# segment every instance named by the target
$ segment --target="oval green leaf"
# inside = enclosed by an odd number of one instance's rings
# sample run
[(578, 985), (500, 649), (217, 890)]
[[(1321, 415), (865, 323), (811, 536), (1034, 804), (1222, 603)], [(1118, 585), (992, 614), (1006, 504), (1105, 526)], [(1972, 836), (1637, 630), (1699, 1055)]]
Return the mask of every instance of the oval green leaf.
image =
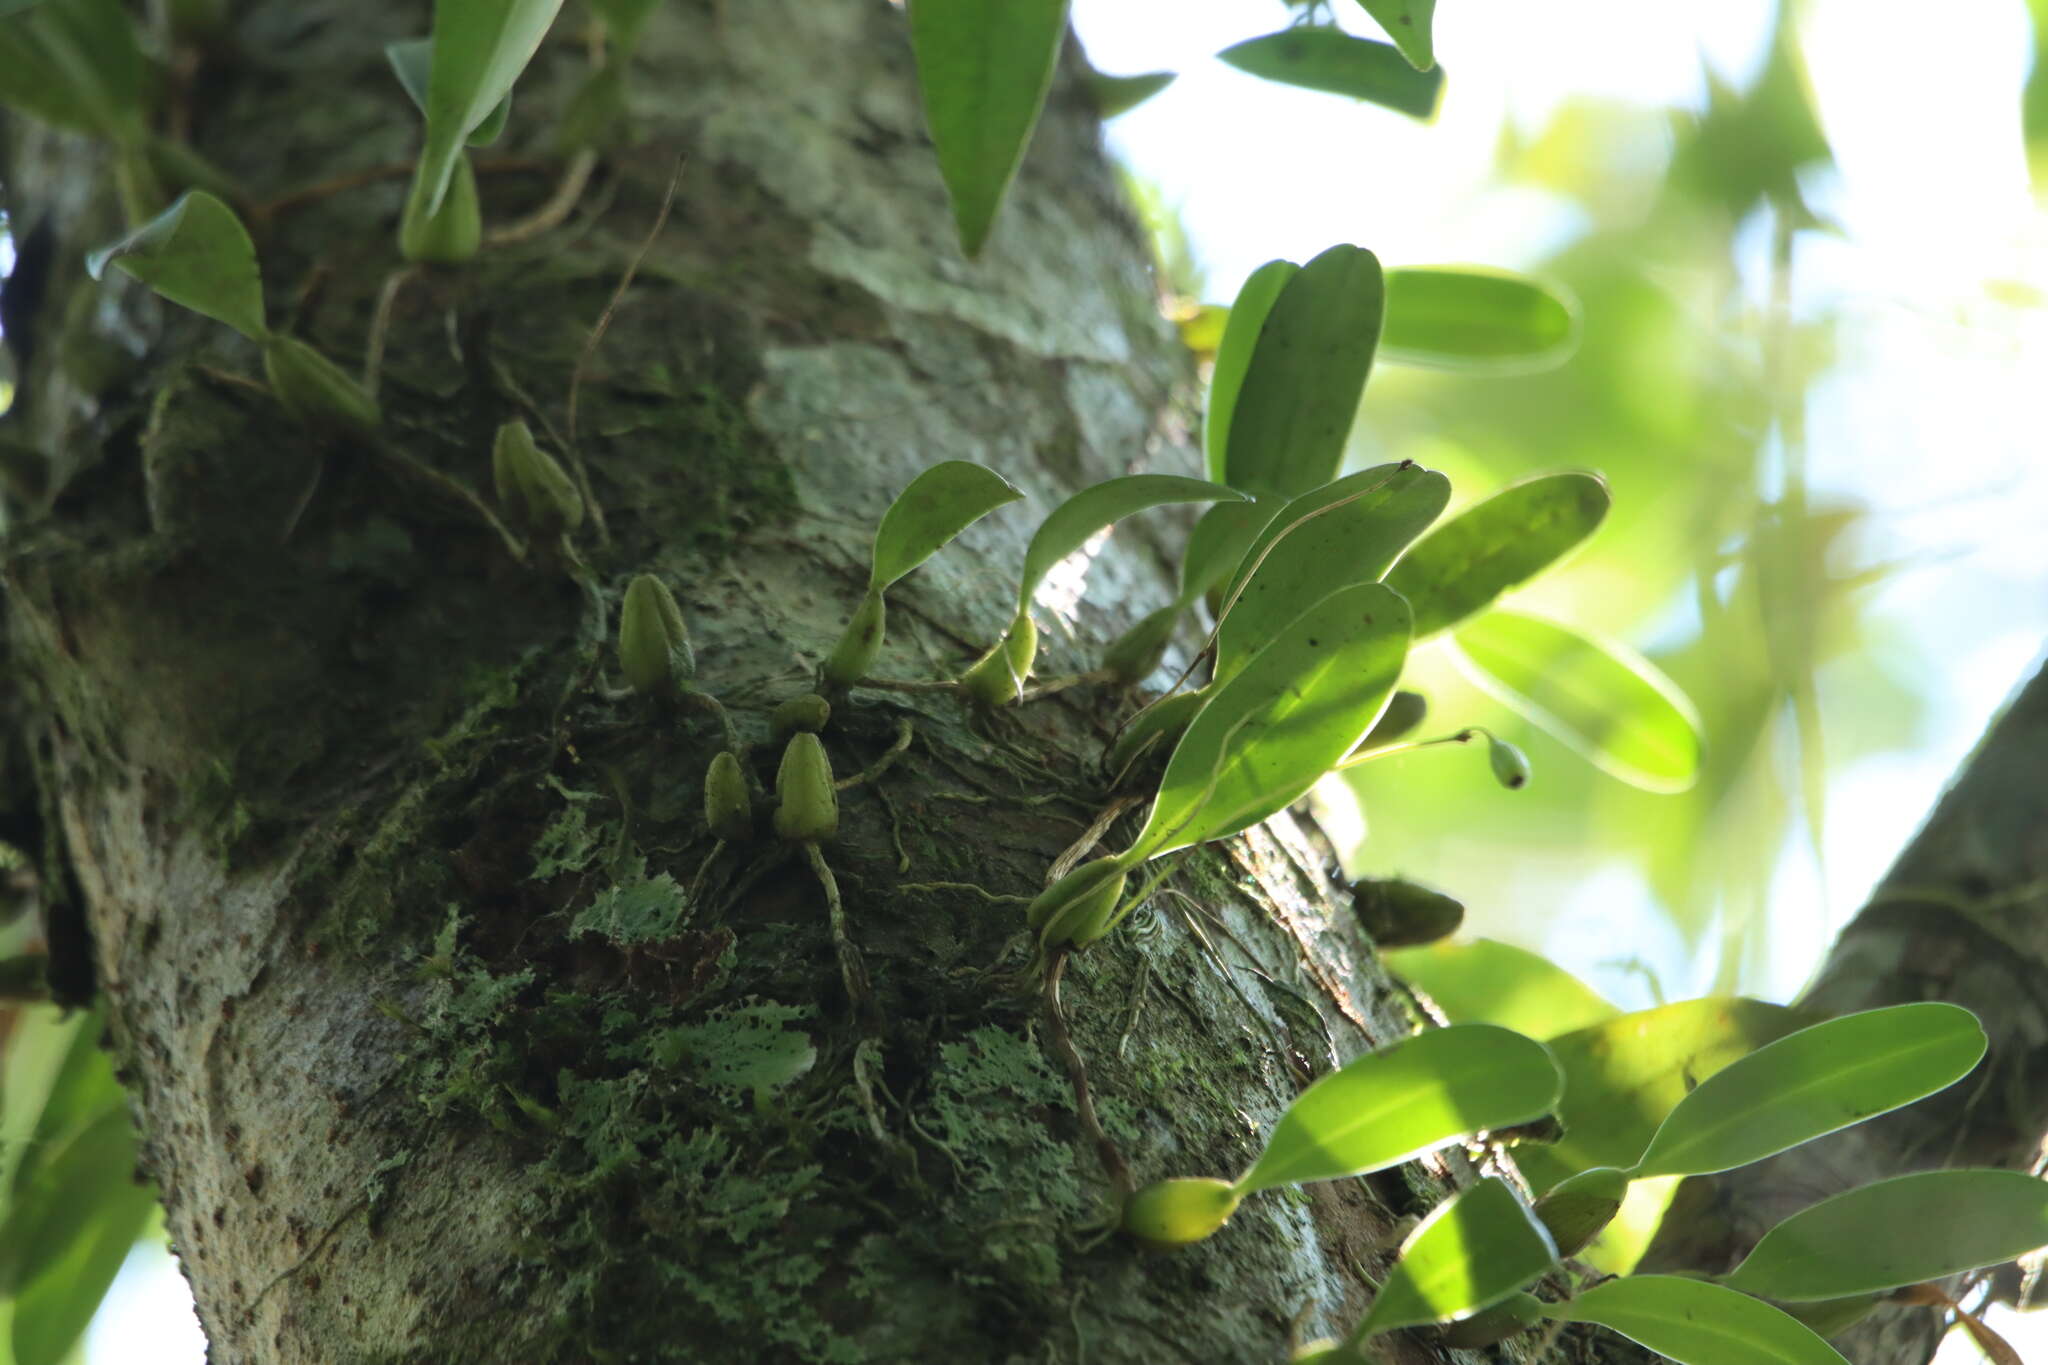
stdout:
[(922, 472), (901, 492), (886, 511), (876, 533), (869, 586), (871, 591), (881, 591), (908, 574), (979, 518), (998, 507), (1022, 498), (1023, 494), (1001, 476), (983, 466), (968, 461), (945, 461)]
[(1226, 483), (1226, 441), (1239, 391), (1263, 326), (1283, 287), (1302, 267), (1285, 259), (1266, 262), (1247, 278), (1230, 308), (1212, 367), (1204, 429), (1204, 445), (1210, 479)]
[(1247, 495), (1222, 485), (1179, 476), (1143, 474), (1109, 479), (1082, 489), (1064, 501), (1038, 528), (1027, 549), (1018, 597), (1019, 611), (1027, 609), (1045, 575), (1060, 561), (1082, 547), (1096, 532), (1137, 511), (1168, 504), (1204, 501), (1239, 503), (1248, 501)]
[(1097, 105), (1099, 117), (1105, 120), (1120, 116), (1148, 100), (1175, 81), (1177, 72), (1157, 71), (1136, 75), (1118, 77), (1094, 72), (1087, 83)]
[(1390, 36), (1402, 54), (1419, 70), (1427, 70), (1435, 64), (1433, 48), (1433, 13), (1436, 0), (1360, 0), (1361, 5)]
[(2007, 1261), (2048, 1245), (2048, 1182), (2020, 1172), (1992, 1169), (1966, 1169), (1916, 1173), (1872, 1183), (1826, 1199), (1778, 1223), (1722, 1282), (1743, 1291), (1790, 1302), (1840, 1298), (1892, 1289)]
[(431, 72), (426, 106), (426, 137), (418, 175), (424, 190), (424, 213), (429, 217), (438, 212), (462, 149), (507, 98), (555, 18), (563, 0), (435, 0)]
[(1532, 1036), (1551, 1036), (1596, 1024), (1619, 1013), (1615, 1007), (1578, 979), (1536, 953), (1482, 937), (1471, 941), (1392, 951), (1382, 955), (1388, 969), (1425, 992), (1453, 1023), (1480, 1022), (1499, 1025)]
[(1403, 267), (1386, 272), (1386, 320), (1380, 348), (1387, 359), (1412, 364), (1482, 373), (1527, 373), (1561, 364), (1577, 346), (1578, 314), (1574, 301), (1522, 275), (1476, 267)]
[(126, 144), (138, 143), (144, 135), (143, 102), (145, 63), (135, 38), (136, 27), (116, 0), (72, 0), (64, 4), (50, 4), (0, 24), (0, 104), (52, 125)]
[(1486, 1024), (1463, 1024), (1425, 1031), (1354, 1060), (1310, 1086), (1289, 1107), (1275, 1127), (1258, 1162), (1235, 1183), (1241, 1195), (1272, 1187), (1352, 1176), (1397, 1165), (1463, 1136), (1532, 1119), (1549, 1112), (1558, 1101), (1563, 1078), (1543, 1045), (1509, 1030)]
[(1600, 526), (1612, 501), (1601, 477), (1580, 471), (1541, 475), (1510, 486), (1458, 513), (1417, 542), (1386, 575), (1386, 582), (1410, 601), (1418, 642), (1454, 625), (1491, 605), (1502, 594), (1556, 563)]
[(110, 262), (139, 279), (165, 298), (230, 326), (255, 341), (267, 338), (260, 276), (253, 243), (234, 212), (215, 196), (198, 190), (187, 192), (156, 218), (122, 240), (89, 255), (87, 265), (92, 276), (99, 279)]
[(1741, 1166), (1913, 1102), (1953, 1084), (1976, 1066), (1988, 1043), (1973, 1013), (1952, 1004), (1928, 1001), (1864, 1011), (1817, 1024), (1774, 1041), (1702, 1082), (1670, 1112), (1631, 1175), (1705, 1175)]
[(1518, 1147), (1517, 1162), (1539, 1194), (1573, 1173), (1595, 1167), (1628, 1167), (1638, 1160), (1662, 1121), (1692, 1088), (1752, 1051), (1814, 1021), (1795, 1010), (1758, 1001), (1725, 997), (1687, 1001), (1617, 1016), (1546, 1040), (1567, 1079), (1559, 1115), (1567, 1132), (1555, 1145)]
[(1217, 55), (1225, 62), (1247, 73), (1271, 81), (1371, 102), (1427, 122), (1435, 117), (1445, 84), (1442, 69), (1416, 70), (1394, 46), (1351, 36), (1334, 27), (1306, 26), (1287, 29), (1233, 45)]
[(1497, 609), (1467, 621), (1453, 633), (1453, 655), (1478, 685), (1577, 751), (1611, 776), (1647, 791), (1672, 794), (1690, 788), (1697, 776), (1701, 748), (1695, 711), (1676, 685), (1645, 659), (1617, 643), (1597, 641), (1554, 622)]
[(965, 256), (975, 257), (983, 247), (1002, 198), (1023, 157), (1048, 90), (1067, 22), (1068, 0), (909, 0), (909, 20), (924, 108)]
[(1218, 627), (1215, 678), (1226, 681), (1305, 610), (1338, 588), (1379, 580), (1401, 552), (1439, 515), (1449, 498), (1449, 482), (1442, 474), (1411, 464), (1379, 466), (1338, 479), (1290, 501), (1266, 526), (1242, 559), (1224, 596), (1223, 615)]
[(1378, 343), (1384, 311), (1384, 281), (1377, 257), (1360, 247), (1339, 244), (1324, 251), (1286, 280), (1261, 326), (1235, 400), (1225, 435), (1225, 483), (1257, 493), (1275, 492), (1292, 498), (1331, 481), (1340, 465)]
[(1409, 635), (1407, 604), (1380, 584), (1365, 584), (1338, 591), (1306, 612), (1214, 694), (1189, 725), (1169, 761), (1147, 823), (1123, 858), (1127, 865), (1176, 849), (1238, 832), (1297, 800), (1365, 734), (1384, 708), (1405, 660)]
[(1555, 1249), (1547, 1233), (1503, 1181), (1488, 1176), (1438, 1206), (1412, 1231), (1368, 1312), (1348, 1339), (1353, 1346), (1376, 1334), (1404, 1327), (1452, 1321), (1471, 1315), (1515, 1293), (1555, 1264)]
[(1847, 1365), (1847, 1360), (1811, 1329), (1771, 1304), (1710, 1282), (1678, 1276), (1634, 1275), (1605, 1282), (1561, 1304), (1545, 1304), (1544, 1315), (1555, 1320), (1588, 1322), (1604, 1326), (1681, 1365)]
[(1251, 502), (1219, 502), (1208, 509), (1196, 523), (1183, 553), (1176, 606), (1184, 610), (1233, 574), (1254, 542), (1281, 510), (1273, 501), (1263, 504)]

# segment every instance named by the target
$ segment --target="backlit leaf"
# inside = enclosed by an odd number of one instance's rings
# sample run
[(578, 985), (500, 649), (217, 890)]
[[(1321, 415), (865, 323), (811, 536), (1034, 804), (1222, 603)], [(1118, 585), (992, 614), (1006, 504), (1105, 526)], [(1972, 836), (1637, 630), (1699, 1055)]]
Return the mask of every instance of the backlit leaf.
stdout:
[(1427, 1030), (1359, 1058), (1317, 1081), (1294, 1101), (1276, 1125), (1258, 1162), (1236, 1183), (1240, 1193), (1366, 1173), (1397, 1165), (1457, 1138), (1535, 1118), (1550, 1111), (1559, 1098), (1562, 1077), (1544, 1047), (1524, 1036), (1492, 1025), (1467, 1024)]
[(1775, 1040), (1700, 1083), (1668, 1116), (1631, 1175), (1704, 1175), (1744, 1165), (1912, 1102), (1955, 1083), (1977, 1064), (1988, 1043), (1973, 1013), (1952, 1004), (1929, 1001), (1865, 1011), (1822, 1022)]
[(869, 589), (882, 590), (912, 571), (972, 523), (999, 506), (1022, 498), (1022, 493), (991, 469), (966, 461), (945, 461), (922, 472), (901, 492), (886, 511), (876, 533)]
[(1509, 487), (1453, 516), (1417, 542), (1386, 576), (1386, 582), (1410, 601), (1418, 642), (1456, 624), (1492, 604), (1497, 597), (1552, 565), (1592, 533), (1604, 518), (1611, 502), (1605, 482), (1593, 473), (1567, 472), (1534, 477)]
[(1407, 605), (1380, 584), (1362, 584), (1334, 593), (1306, 612), (1215, 693), (1188, 726), (1169, 762), (1146, 825), (1124, 857), (1127, 864), (1242, 830), (1298, 799), (1369, 730), (1385, 705), (1405, 661), (1409, 633)]
[(1488, 1176), (1433, 1209), (1406, 1239), (1396, 1262), (1367, 1313), (1348, 1339), (1354, 1344), (1395, 1328), (1458, 1320), (1511, 1295), (1555, 1264), (1555, 1249), (1548, 1234), (1503, 1181)]
[(1227, 435), (1241, 386), (1264, 323), (1285, 284), (1302, 269), (1297, 263), (1276, 259), (1257, 268), (1246, 280), (1230, 308), (1212, 368), (1204, 428), (1204, 446), (1210, 479), (1227, 483), (1225, 463)]
[(1286, 280), (1262, 324), (1227, 424), (1224, 483), (1253, 492), (1297, 496), (1332, 480), (1340, 464), (1378, 344), (1384, 308), (1384, 282), (1377, 257), (1360, 247), (1339, 244), (1324, 251)]
[(1604, 772), (1647, 791), (1669, 793), (1687, 790), (1697, 777), (1701, 745), (1694, 710), (1675, 685), (1645, 659), (1617, 643), (1600, 642), (1551, 621), (1497, 609), (1469, 620), (1453, 633), (1454, 656), (1479, 686), (1588, 758)]
[(1540, 955), (1505, 943), (1483, 938), (1393, 951), (1382, 955), (1389, 970), (1424, 991), (1453, 1023), (1480, 1022), (1500, 1025), (1534, 1037), (1550, 1036), (1592, 1025), (1619, 1012), (1584, 983)]
[(1435, 0), (1360, 0), (1361, 4), (1392, 38), (1403, 55), (1418, 69), (1427, 70), (1435, 64), (1432, 27)]
[(560, 8), (561, 0), (436, 0), (434, 7), (432, 66), (426, 112), (427, 130), (418, 173), (426, 217), (438, 212), (462, 148), (510, 95), (515, 82), (533, 56)]
[(1406, 267), (1386, 271), (1386, 320), (1380, 348), (1388, 360), (1473, 372), (1525, 373), (1563, 363), (1575, 347), (1578, 327), (1576, 307), (1564, 297), (1524, 276), (1476, 267)]
[(1028, 607), (1044, 577), (1057, 563), (1083, 546), (1098, 531), (1135, 512), (1166, 504), (1205, 501), (1239, 503), (1247, 501), (1246, 495), (1221, 485), (1179, 476), (1144, 474), (1113, 478), (1082, 489), (1063, 502), (1039, 527), (1028, 546), (1017, 600), (1020, 610)]
[(1177, 605), (1185, 609), (1214, 587), (1230, 578), (1253, 543), (1281, 509), (1276, 499), (1263, 504), (1250, 502), (1220, 502), (1207, 509), (1195, 525), (1183, 552)]
[(20, 1239), (24, 1256), (13, 1291), (11, 1338), (15, 1365), (57, 1365), (71, 1353), (156, 1205), (154, 1190), (134, 1180), (137, 1144), (124, 1099), (119, 1101), (39, 1163), (35, 1176), (19, 1194), (4, 1231), (10, 1240)]
[(1118, 77), (1095, 72), (1089, 79), (1089, 89), (1095, 100), (1100, 118), (1107, 120), (1125, 113), (1159, 93), (1177, 78), (1174, 72), (1159, 71)]
[(965, 255), (979, 255), (1003, 195), (1022, 160), (1048, 90), (1067, 22), (1068, 0), (909, 0), (909, 21), (925, 111)]
[(119, 242), (89, 255), (88, 270), (97, 279), (111, 262), (145, 283), (161, 296), (232, 327), (251, 339), (261, 341), (267, 337), (260, 277), (253, 243), (240, 221), (228, 206), (205, 191), (189, 191), (153, 220)]
[(1771, 1304), (1710, 1282), (1678, 1276), (1634, 1275), (1601, 1283), (1561, 1304), (1544, 1304), (1543, 1315), (1556, 1320), (1589, 1322), (1604, 1326), (1681, 1365), (1847, 1365), (1846, 1359), (1811, 1329)]
[(1371, 102), (1423, 120), (1435, 117), (1445, 82), (1441, 68), (1419, 71), (1392, 45), (1350, 36), (1335, 27), (1311, 26), (1291, 28), (1236, 44), (1218, 54), (1223, 61), (1256, 77)]

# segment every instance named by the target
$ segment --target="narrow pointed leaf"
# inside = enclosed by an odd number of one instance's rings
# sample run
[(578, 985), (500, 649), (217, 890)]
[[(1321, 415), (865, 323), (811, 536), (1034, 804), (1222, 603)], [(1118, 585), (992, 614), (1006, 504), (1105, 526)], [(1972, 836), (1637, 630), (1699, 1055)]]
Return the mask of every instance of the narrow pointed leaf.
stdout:
[(515, 82), (533, 56), (560, 8), (561, 0), (436, 0), (434, 8), (432, 65), (426, 109), (427, 131), (420, 169), (427, 217), (437, 213), (463, 147), (510, 94)]
[(1392, 45), (1351, 36), (1334, 27), (1310, 26), (1287, 29), (1233, 45), (1217, 55), (1226, 63), (1263, 79), (1371, 102), (1425, 121), (1434, 118), (1442, 96), (1444, 77), (1441, 68), (1419, 71)]
[(1845, 1358), (1810, 1328), (1771, 1304), (1710, 1282), (1677, 1276), (1634, 1275), (1605, 1282), (1561, 1304), (1545, 1304), (1543, 1314), (1553, 1320), (1589, 1322), (1604, 1326), (1681, 1365), (1847, 1365)]
[(1467, 621), (1453, 633), (1455, 657), (1479, 686), (1573, 748), (1610, 775), (1650, 792), (1671, 793), (1687, 790), (1697, 777), (1701, 748), (1695, 712), (1676, 685), (1645, 659), (1617, 643), (1597, 641), (1554, 622), (1497, 609)]
[(1143, 474), (1110, 479), (1083, 489), (1068, 498), (1040, 525), (1027, 550), (1018, 597), (1019, 610), (1027, 610), (1044, 576), (1061, 560), (1083, 546), (1096, 532), (1137, 511), (1166, 504), (1203, 501), (1239, 503), (1248, 501), (1246, 495), (1221, 485), (1179, 476)]
[(253, 242), (231, 208), (204, 191), (189, 191), (151, 222), (115, 244), (94, 253), (88, 258), (88, 271), (98, 279), (110, 263), (141, 280), (165, 298), (228, 325), (255, 341), (267, 337), (261, 284)]
[(1966, 1169), (1917, 1173), (1872, 1183), (1826, 1199), (1778, 1223), (1722, 1282), (1733, 1288), (1789, 1302), (1829, 1299), (1888, 1290), (2014, 1259), (2048, 1245), (2048, 1182), (2020, 1172), (1990, 1169)]
[[(433, 43), (431, 38), (420, 38), (386, 44), (386, 57), (402, 87), (423, 115), (427, 112), (431, 70)], [(501, 133), (509, 117), (510, 99), (509, 93), (466, 140), (466, 146), (488, 145)]]
[(1397, 1165), (1460, 1137), (1529, 1120), (1549, 1112), (1558, 1101), (1563, 1078), (1542, 1045), (1511, 1031), (1486, 1024), (1463, 1024), (1425, 1031), (1357, 1059), (1321, 1079), (1295, 1099), (1275, 1127), (1258, 1162), (1236, 1183), (1240, 1193), (1361, 1174)]
[(1089, 79), (1089, 88), (1096, 102), (1099, 116), (1105, 120), (1119, 116), (1138, 106), (1162, 91), (1176, 79), (1176, 72), (1157, 71), (1138, 75), (1115, 76), (1096, 73)]
[(1555, 1145), (1519, 1147), (1516, 1159), (1534, 1188), (1541, 1194), (1570, 1174), (1596, 1166), (1628, 1168), (1638, 1160), (1667, 1114), (1695, 1087), (1742, 1056), (1816, 1020), (1797, 1011), (1764, 1002), (1724, 997), (1679, 1002), (1659, 1008), (1623, 1014), (1545, 1040), (1567, 1077), (1560, 1116), (1567, 1132)]
[(1474, 267), (1406, 267), (1387, 270), (1386, 322), (1380, 348), (1386, 360), (1480, 373), (1526, 373), (1563, 363), (1577, 345), (1577, 308), (1567, 298), (1522, 275)]
[(1214, 587), (1231, 577), (1254, 542), (1281, 509), (1274, 500), (1263, 504), (1251, 502), (1219, 502), (1208, 509), (1196, 523), (1183, 554), (1176, 604), (1184, 610)]
[(1605, 482), (1595, 473), (1566, 472), (1535, 477), (1511, 486), (1458, 513), (1417, 542), (1386, 576), (1386, 582), (1410, 601), (1418, 642), (1450, 627), (1491, 605), (1498, 596), (1551, 566), (1589, 536), (1604, 519), (1611, 502)]
[(1433, 45), (1433, 15), (1435, 0), (1360, 0), (1361, 4), (1392, 38), (1401, 52), (1417, 69), (1426, 70), (1435, 64)]
[(1227, 431), (1224, 483), (1253, 492), (1297, 496), (1332, 480), (1339, 468), (1376, 350), (1384, 311), (1384, 282), (1377, 257), (1358, 246), (1337, 245), (1321, 253), (1286, 281), (1263, 322), (1237, 394)]
[(1372, 727), (1398, 679), (1408, 645), (1408, 610), (1400, 598), (1380, 584), (1363, 584), (1332, 594), (1300, 617), (1212, 697), (1190, 723), (1170, 759), (1146, 825), (1125, 857), (1127, 864), (1239, 831), (1296, 801)]
[(1707, 1175), (1744, 1165), (1912, 1102), (1949, 1086), (1969, 1072), (1983, 1056), (1988, 1042), (1974, 1014), (1953, 1004), (1928, 1001), (1870, 1010), (1819, 1023), (1776, 1040), (1700, 1083), (1666, 1118), (1632, 1175)]
[(1293, 499), (1271, 520), (1242, 559), (1224, 596), (1224, 616), (1218, 628), (1216, 678), (1227, 680), (1295, 618), (1335, 589), (1380, 579), (1399, 554), (1439, 515), (1449, 498), (1449, 482), (1441, 473), (1408, 464), (1380, 466), (1353, 474)]
[(1226, 483), (1226, 442), (1239, 392), (1264, 323), (1285, 284), (1302, 269), (1297, 263), (1276, 259), (1259, 267), (1247, 278), (1230, 308), (1212, 367), (1204, 429), (1204, 447), (1210, 479)]
[(905, 576), (975, 521), (1001, 505), (1021, 499), (1023, 494), (999, 475), (983, 466), (965, 461), (945, 461), (922, 472), (897, 496), (885, 513), (876, 533), (869, 589), (882, 590)]
[(12, 1287), (11, 1344), (17, 1365), (59, 1365), (75, 1346), (155, 1206), (155, 1191), (133, 1179), (138, 1146), (123, 1098), (41, 1164), (28, 1188), (19, 1191), (5, 1229), (9, 1240), (19, 1239), (27, 1254), (16, 1269), (20, 1277)]
[(1547, 1233), (1503, 1181), (1488, 1176), (1436, 1207), (1412, 1232), (1368, 1312), (1349, 1338), (1352, 1344), (1397, 1328), (1459, 1320), (1510, 1296), (1555, 1264), (1555, 1249)]
[(1534, 1036), (1550, 1036), (1596, 1024), (1617, 1014), (1617, 1009), (1578, 979), (1536, 953), (1482, 937), (1474, 940), (1392, 951), (1382, 955), (1389, 970), (1423, 990), (1453, 1023), (1478, 1022), (1495, 1024)]
[(1068, 0), (908, 0), (911, 35), (925, 111), (965, 255), (976, 257), (984, 244), (1002, 198), (1023, 157), (1046, 96), (1066, 28)]

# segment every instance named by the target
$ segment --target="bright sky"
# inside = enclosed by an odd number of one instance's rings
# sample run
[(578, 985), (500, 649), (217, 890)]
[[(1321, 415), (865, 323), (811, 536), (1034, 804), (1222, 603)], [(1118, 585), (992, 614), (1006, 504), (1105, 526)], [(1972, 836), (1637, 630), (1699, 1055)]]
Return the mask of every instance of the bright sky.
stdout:
[[(2028, 47), (2022, 0), (1948, 0), (1931, 29), (1929, 8), (1899, 0), (1812, 0), (1804, 27), (1809, 70), (1841, 172), (1812, 191), (1848, 234), (1801, 257), (1800, 287), (1814, 300), (1847, 300), (1845, 363), (1813, 396), (1808, 454), (1817, 491), (1848, 491), (1878, 508), (1894, 554), (1928, 562), (1880, 588), (1868, 610), (1906, 629), (1920, 658), (1944, 661), (1928, 680), (1940, 719), (1917, 746), (1837, 773), (1829, 795), (1827, 915), (1786, 915), (1749, 987), (1769, 997), (1791, 996), (1833, 932), (1912, 830), (1990, 714), (2038, 656), (2048, 629), (2048, 462), (2041, 458), (2040, 382), (2048, 347), (2048, 311), (2007, 302), (2032, 290), (2048, 296), (2048, 230), (2027, 189), (2016, 114)], [(1703, 61), (1739, 84), (1761, 58), (1771, 14), (1769, 0), (1571, 0), (1539, 6), (1510, 0), (1442, 0), (1436, 45), (1449, 79), (1441, 116), (1428, 127), (1367, 106), (1263, 83), (1212, 60), (1222, 47), (1283, 25), (1289, 12), (1275, 0), (1075, 0), (1075, 22), (1097, 67), (1120, 75), (1167, 68), (1183, 73), (1172, 88), (1112, 125), (1112, 147), (1179, 206), (1215, 300), (1227, 301), (1252, 267), (1279, 255), (1301, 260), (1340, 240), (1369, 245), (1390, 263), (1528, 263), (1568, 237), (1575, 226), (1545, 199), (1486, 188), (1503, 119), (1536, 129), (1567, 97), (1597, 95), (1653, 107), (1700, 103)], [(89, 1339), (93, 1365), (203, 1360), (188, 1304), (161, 1253), (137, 1253)], [(1540, 945), (1626, 1004), (1645, 1004), (1639, 983), (1603, 965), (1618, 931), (1634, 935), (1671, 989), (1703, 988), (1705, 967), (1644, 933), (1641, 890), (1607, 880), (1580, 899), (1613, 907), (1613, 921), (1579, 920)], [(1823, 893), (1796, 837), (1782, 856), (1773, 903), (1813, 907)]]

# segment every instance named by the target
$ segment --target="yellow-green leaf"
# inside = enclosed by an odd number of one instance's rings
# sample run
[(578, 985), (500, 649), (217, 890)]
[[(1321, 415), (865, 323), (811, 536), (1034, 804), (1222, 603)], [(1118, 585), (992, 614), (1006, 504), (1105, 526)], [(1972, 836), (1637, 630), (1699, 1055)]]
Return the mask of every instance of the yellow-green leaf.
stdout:
[(1225, 466), (1227, 435), (1241, 386), (1264, 323), (1283, 287), (1302, 267), (1288, 260), (1273, 260), (1259, 267), (1246, 279), (1228, 313), (1212, 367), (1204, 429), (1204, 447), (1210, 479), (1228, 483)]
[(1419, 70), (1427, 70), (1435, 64), (1432, 27), (1435, 0), (1360, 0), (1361, 4), (1389, 35), (1404, 56)]
[(1080, 548), (1098, 531), (1135, 512), (1162, 505), (1191, 502), (1248, 503), (1247, 495), (1219, 484), (1173, 475), (1142, 474), (1113, 478), (1082, 489), (1064, 501), (1039, 527), (1028, 546), (1018, 596), (1018, 610), (1027, 610), (1046, 573), (1067, 556)]
[(423, 211), (429, 218), (438, 211), (462, 147), (490, 119), (532, 57), (560, 9), (561, 0), (436, 0), (434, 8), (432, 63), (426, 111), (427, 132), (419, 172)]
[(1174, 82), (1177, 72), (1157, 71), (1138, 75), (1118, 76), (1095, 73), (1089, 79), (1089, 89), (1095, 100), (1100, 118), (1105, 120), (1119, 116), (1151, 98)]
[(1549, 1037), (1596, 1024), (1619, 1011), (1573, 975), (1533, 952), (1489, 939), (1482, 939), (1395, 951), (1382, 955), (1389, 970), (1423, 990), (1453, 1023), (1489, 1022), (1535, 1037)]
[(1542, 1313), (1553, 1320), (1589, 1322), (1604, 1326), (1681, 1365), (1847, 1365), (1846, 1359), (1810, 1328), (1770, 1304), (1710, 1282), (1678, 1276), (1634, 1275), (1601, 1283), (1561, 1304), (1545, 1304)]
[(1555, 1250), (1547, 1233), (1503, 1180), (1483, 1178), (1433, 1210), (1405, 1240), (1398, 1259), (1368, 1311), (1348, 1340), (1355, 1345), (1374, 1335), (1403, 1327), (1454, 1321), (1477, 1312), (1513, 1294), (1555, 1264)]
[(1022, 493), (991, 469), (966, 461), (945, 461), (922, 472), (901, 492), (886, 511), (877, 529), (869, 584), (871, 592), (882, 590), (912, 571), (972, 523), (996, 508), (1022, 498)]
[(163, 297), (230, 326), (253, 340), (263, 341), (267, 336), (260, 277), (253, 242), (233, 211), (213, 195), (198, 190), (187, 192), (156, 218), (122, 240), (89, 255), (88, 270), (99, 279), (110, 262), (139, 279)]
[(1598, 475), (1579, 471), (1537, 476), (1504, 489), (1450, 518), (1414, 544), (1386, 576), (1386, 583), (1410, 600), (1418, 642), (1490, 606), (1497, 597), (1559, 561), (1598, 527), (1612, 502), (1605, 483)]
[(1403, 267), (1386, 271), (1386, 319), (1381, 348), (1386, 360), (1481, 373), (1526, 373), (1558, 365), (1570, 356), (1578, 339), (1577, 305), (1566, 296), (1521, 275), (1476, 267)]
[(1217, 55), (1228, 64), (1263, 79), (1371, 102), (1425, 121), (1435, 118), (1445, 81), (1441, 67), (1420, 72), (1391, 45), (1351, 36), (1332, 26), (1307, 26), (1291, 28), (1236, 44)]

